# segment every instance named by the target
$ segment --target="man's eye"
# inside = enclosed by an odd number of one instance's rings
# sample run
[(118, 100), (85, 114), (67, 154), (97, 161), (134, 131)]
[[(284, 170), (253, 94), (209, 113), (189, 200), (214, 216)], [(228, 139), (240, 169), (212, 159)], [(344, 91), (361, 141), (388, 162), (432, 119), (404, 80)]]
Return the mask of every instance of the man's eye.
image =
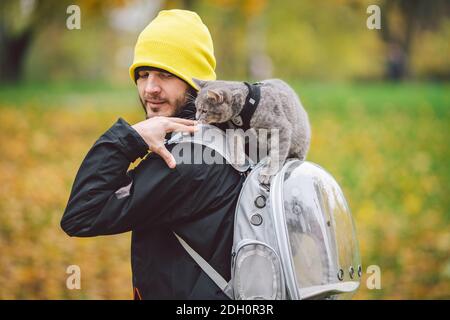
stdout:
[(173, 78), (173, 75), (169, 73), (161, 73), (161, 75), (163, 78), (167, 78), (168, 79)]
[(148, 73), (140, 73), (139, 76), (139, 78), (145, 78), (143, 79), (148, 78)]

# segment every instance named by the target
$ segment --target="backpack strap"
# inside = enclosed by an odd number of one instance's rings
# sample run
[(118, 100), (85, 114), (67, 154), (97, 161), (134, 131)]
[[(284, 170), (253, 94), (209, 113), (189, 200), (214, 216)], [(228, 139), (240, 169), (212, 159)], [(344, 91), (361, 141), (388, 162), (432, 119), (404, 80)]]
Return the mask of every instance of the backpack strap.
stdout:
[(209, 263), (205, 260), (191, 247), (179, 236), (174, 232), (173, 233), (183, 247), (187, 252), (193, 259), (211, 279), (231, 300), (232, 297), (227, 289), (228, 283)]

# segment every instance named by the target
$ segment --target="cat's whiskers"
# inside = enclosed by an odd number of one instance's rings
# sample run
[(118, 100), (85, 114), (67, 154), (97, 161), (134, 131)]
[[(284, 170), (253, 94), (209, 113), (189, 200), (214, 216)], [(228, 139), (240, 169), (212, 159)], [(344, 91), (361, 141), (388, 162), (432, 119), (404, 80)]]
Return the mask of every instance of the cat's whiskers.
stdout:
[(186, 102), (187, 104), (190, 103), (194, 102), (196, 98), (197, 97), (187, 92), (185, 96), (186, 98)]

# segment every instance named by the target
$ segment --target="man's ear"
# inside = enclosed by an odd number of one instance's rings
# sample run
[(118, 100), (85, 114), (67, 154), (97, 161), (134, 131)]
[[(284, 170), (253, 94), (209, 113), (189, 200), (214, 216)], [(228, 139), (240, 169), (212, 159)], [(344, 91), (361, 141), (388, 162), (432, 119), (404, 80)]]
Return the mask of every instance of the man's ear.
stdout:
[(216, 102), (217, 103), (222, 103), (223, 101), (223, 96), (221, 92), (220, 91), (209, 89), (211, 90), (207, 90), (207, 98), (211, 100)]
[(198, 89), (200, 89), (204, 87), (205, 85), (206, 87), (207, 81), (201, 80), (196, 78), (192, 78), (193, 82), (197, 85)]

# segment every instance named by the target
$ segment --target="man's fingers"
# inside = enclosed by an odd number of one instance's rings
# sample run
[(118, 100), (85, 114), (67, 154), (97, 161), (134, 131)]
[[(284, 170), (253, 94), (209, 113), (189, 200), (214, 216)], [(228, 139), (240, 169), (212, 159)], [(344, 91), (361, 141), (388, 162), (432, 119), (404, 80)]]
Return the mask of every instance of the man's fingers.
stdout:
[(176, 167), (176, 162), (172, 154), (166, 149), (164, 145), (163, 145), (156, 147), (152, 150), (162, 157), (163, 160), (165, 161), (169, 168), (173, 168), (172, 169)]
[(173, 117), (171, 117), (167, 119), (171, 122), (173, 122), (185, 125), (192, 126), (197, 124), (197, 121), (195, 120), (186, 119)]
[(174, 131), (175, 132), (187, 132), (191, 133), (192, 132), (196, 132), (198, 129), (198, 127), (194, 126), (185, 125), (177, 123), (170, 123), (167, 129), (169, 133), (170, 132)]

